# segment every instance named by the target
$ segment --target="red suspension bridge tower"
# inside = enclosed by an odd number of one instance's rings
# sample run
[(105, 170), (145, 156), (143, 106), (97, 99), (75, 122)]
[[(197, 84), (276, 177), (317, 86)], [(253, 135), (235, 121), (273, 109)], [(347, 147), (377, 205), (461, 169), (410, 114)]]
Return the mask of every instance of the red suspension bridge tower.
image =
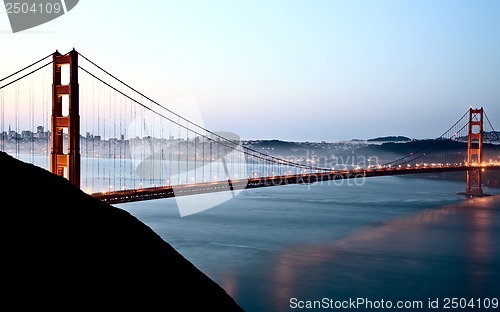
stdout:
[(469, 110), (468, 135), (468, 150), (467, 165), (472, 167), (467, 171), (466, 182), (466, 188), (464, 192), (460, 192), (457, 194), (473, 197), (491, 196), (491, 194), (487, 194), (483, 192), (481, 175), (482, 169), (483, 135), (483, 108), (479, 108), (473, 109), (472, 106)]
[[(52, 97), (51, 136), (51, 151), (50, 164), (51, 172), (60, 176), (66, 177), (72, 183), (80, 189), (80, 127), (79, 104), (78, 63), (78, 54), (74, 49), (66, 55), (61, 55), (57, 50), (53, 55), (53, 74)], [(62, 85), (61, 69), (62, 65), (69, 65), (69, 84)], [(64, 144), (65, 128), (67, 131), (67, 154), (64, 153)], [(63, 114), (67, 111), (67, 115)]]

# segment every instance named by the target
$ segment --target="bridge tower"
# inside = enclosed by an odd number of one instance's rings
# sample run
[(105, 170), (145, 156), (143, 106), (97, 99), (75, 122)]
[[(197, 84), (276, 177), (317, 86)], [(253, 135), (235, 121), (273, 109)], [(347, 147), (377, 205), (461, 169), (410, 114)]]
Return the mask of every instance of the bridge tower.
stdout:
[[(74, 49), (66, 55), (61, 55), (57, 50), (53, 55), (53, 74), (52, 97), (51, 136), (51, 151), (50, 164), (51, 172), (60, 176), (66, 177), (72, 183), (80, 189), (80, 127), (79, 104), (78, 63), (78, 54)], [(69, 83), (62, 86), (61, 67), (64, 65), (69, 65)], [(67, 132), (67, 154), (64, 153), (64, 143), (65, 129)], [(67, 113), (67, 115), (62, 114)]]
[(482, 186), (481, 172), (482, 170), (480, 167), (482, 163), (483, 133), (483, 108), (477, 108), (473, 109), (472, 106), (469, 111), (468, 136), (468, 151), (467, 164), (475, 167), (467, 171), (465, 192), (460, 192), (459, 194), (472, 197), (477, 196), (489, 196), (490, 194), (483, 193)]

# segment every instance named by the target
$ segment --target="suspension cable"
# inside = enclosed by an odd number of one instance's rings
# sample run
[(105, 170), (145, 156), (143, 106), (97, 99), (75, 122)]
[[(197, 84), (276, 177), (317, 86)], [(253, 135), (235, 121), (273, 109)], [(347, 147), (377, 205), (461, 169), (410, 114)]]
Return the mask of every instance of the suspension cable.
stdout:
[(12, 74), (1, 79), (0, 78), (0, 82), (1, 82), (13, 76), (14, 76), (23, 71), (41, 62), (47, 58), (53, 55), (54, 54), (49, 54), (49, 55), (23, 68)]
[[(173, 114), (177, 117), (179, 121), (176, 121), (156, 111), (149, 107), (134, 99), (130, 96), (124, 93), (98, 77), (79, 65), (78, 67), (88, 74), (107, 86), (131, 100), (141, 106), (145, 109), (171, 122), (184, 129), (202, 137), (205, 137), (209, 140), (215, 140), (196, 130), (191, 129), (187, 126), (183, 125), (180, 120), (181, 119), (199, 128), (224, 140), (225, 142), (219, 141), (218, 144), (222, 145), (229, 148), (235, 147), (226, 142), (232, 142), (231, 141), (202, 127), (196, 125), (185, 118), (167, 109), (168, 112)], [(261, 159), (269, 159), (273, 161), (285, 164), (289, 164), (293, 166), (311, 170), (318, 170), (325, 171), (329, 170), (329, 169), (295, 163), (259, 152), (255, 150), (245, 147), (242, 148), (248, 151), (243, 151), (244, 154), (249, 156), (254, 157)], [(144, 98), (148, 99), (153, 103), (159, 105), (155, 102), (147, 97), (143, 96)]]
[[(421, 158), (432, 152), (432, 150), (420, 155), (419, 154), (425, 150), (435, 146), (438, 142), (441, 143), (434, 148), (435, 149), (442, 146), (447, 142), (451, 140), (457, 134), (465, 128), (468, 124), (468, 122), (463, 126), (451, 137), (447, 139), (443, 140), (443, 137), (448, 133), (464, 119), (469, 112), (468, 110), (459, 120), (439, 137), (433, 140), (431, 144), (425, 146), (414, 152), (409, 155), (400, 158), (387, 163), (384, 165), (400, 164), (404, 164)], [(414, 155), (418, 155), (418, 157), (416, 156)]]
[[(124, 82), (84, 56), (81, 53), (77, 52), (78, 54), (90, 63), (111, 77), (119, 82), (146, 99), (150, 101), (161, 108), (192, 125), (224, 141), (232, 142), (230, 140), (224, 137), (201, 126), (194, 123), (182, 116), (174, 112), (155, 101)], [(246, 149), (253, 153), (261, 155), (263, 157), (272, 159), (274, 161), (284, 163), (288, 163), (293, 166), (307, 169), (312, 170), (317, 170), (326, 171), (330, 169), (311, 166), (309, 166), (291, 162), (269, 155), (247, 147), (243, 147), (243, 149)], [(195, 134), (206, 137), (210, 140), (214, 140), (207, 136), (180, 124), (172, 120), (149, 108), (145, 107), (152, 112), (157, 114), (178, 125), (191, 131)], [(79, 66), (83, 70), (86, 72), (115, 90), (116, 92), (121, 92), (109, 84), (98, 78), (92, 74), (88, 71)], [(246, 153), (246, 155), (257, 157), (257, 156)], [(132, 100), (132, 98), (126, 95), (124, 95)], [(224, 146), (231, 147), (226, 145)], [(141, 105), (143, 104), (137, 103)]]
[(26, 74), (10, 82), (5, 84), (2, 86), (0, 86), (0, 89), (2, 89), (24, 78), (30, 75), (47, 66), (53, 63), (53, 60), (49, 62)]
[[(488, 123), (492, 130), (493, 135), (495, 136), (497, 141), (500, 141), (500, 137), (498, 136), (498, 132), (496, 131), (495, 130), (490, 121), (487, 115), (483, 111), (484, 116), (485, 116)], [(494, 149), (499, 156), (500, 156), (500, 152), (497, 146), (498, 145), (492, 144), (495, 148)], [(488, 141), (491, 143), (492, 143), (490, 139), (488, 137)]]

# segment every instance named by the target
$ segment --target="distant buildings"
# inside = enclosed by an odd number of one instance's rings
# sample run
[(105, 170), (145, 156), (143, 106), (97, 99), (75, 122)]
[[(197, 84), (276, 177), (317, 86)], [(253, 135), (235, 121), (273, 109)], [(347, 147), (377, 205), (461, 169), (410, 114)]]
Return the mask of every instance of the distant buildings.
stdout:
[(22, 130), (20, 134), (16, 131), (11, 129), (11, 126), (9, 125), (8, 131), (4, 131), (0, 133), (0, 139), (2, 142), (9, 141), (28, 141), (36, 139), (39, 140), (50, 139), (50, 132), (44, 132), (44, 127), (38, 125), (36, 133), (29, 130)]

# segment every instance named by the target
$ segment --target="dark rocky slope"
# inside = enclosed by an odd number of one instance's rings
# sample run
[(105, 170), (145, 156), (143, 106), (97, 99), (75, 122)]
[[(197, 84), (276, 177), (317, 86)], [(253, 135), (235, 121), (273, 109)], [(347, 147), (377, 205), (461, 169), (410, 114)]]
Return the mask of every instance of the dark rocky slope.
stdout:
[(242, 311), (238, 304), (217, 284), (176, 251), (150, 228), (127, 212), (99, 201), (81, 191), (66, 180), (38, 167), (20, 161), (0, 151), (0, 163), (3, 169), (0, 181), (2, 224), (2, 303), (18, 310), (29, 308), (72, 311), (84, 308), (116, 310), (120, 308), (145, 311), (153, 308), (163, 311)]

